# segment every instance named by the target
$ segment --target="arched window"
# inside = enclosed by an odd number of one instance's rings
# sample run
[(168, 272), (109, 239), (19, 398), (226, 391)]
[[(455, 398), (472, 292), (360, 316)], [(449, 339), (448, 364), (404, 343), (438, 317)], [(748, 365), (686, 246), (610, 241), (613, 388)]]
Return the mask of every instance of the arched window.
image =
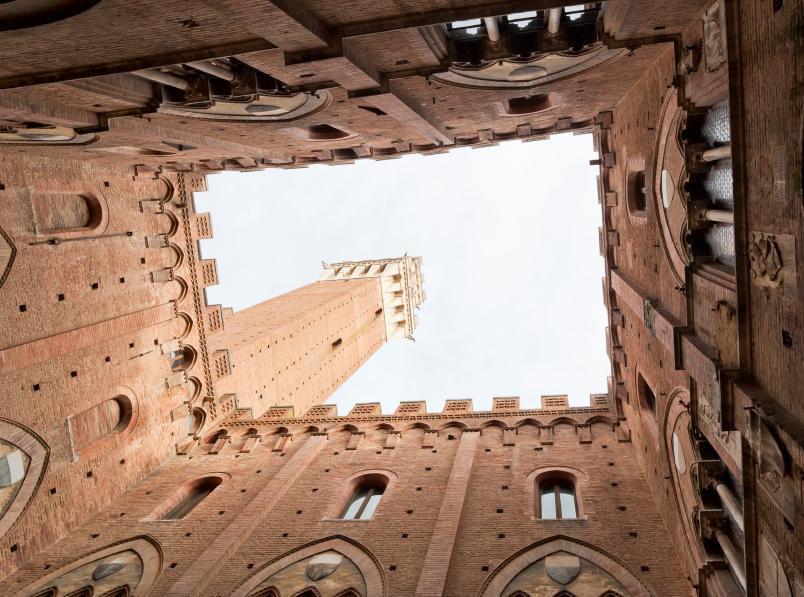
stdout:
[(98, 227), (103, 219), (103, 209), (101, 204), (95, 197), (88, 193), (36, 193), (33, 197), (33, 204), (38, 234), (57, 234), (67, 232), (88, 231)]
[(640, 372), (637, 375), (637, 390), (640, 414), (643, 429), (649, 434), (654, 437), (658, 435), (657, 410), (657, 402), (655, 394), (651, 387)]
[(171, 356), (172, 356), (171, 370), (174, 372), (185, 371), (191, 369), (195, 362), (196, 358), (196, 352), (191, 346), (184, 346), (181, 350), (173, 352)]
[(183, 519), (217, 488), (222, 482), (222, 478), (218, 476), (208, 476), (195, 480), (189, 484), (176, 497), (180, 499), (171, 509), (160, 517), (164, 520), (176, 520)]
[(349, 133), (328, 124), (321, 124), (317, 125), (311, 125), (306, 128), (308, 140), (321, 140), (321, 141), (342, 139), (348, 137)]
[(370, 520), (373, 516), (379, 504), (387, 485), (387, 479), (377, 475), (373, 475), (363, 479), (359, 482), (342, 512), (340, 518), (344, 520)]
[(249, 595), (249, 597), (280, 597), (278, 590), (273, 587), (268, 587), (268, 588), (260, 590), (256, 592)]
[(566, 476), (551, 476), (542, 477), (539, 481), (539, 519), (574, 519), (578, 517), (574, 482)]
[(655, 417), (656, 413), (656, 398), (654, 392), (640, 373), (638, 376), (638, 392), (640, 399), (640, 404)]
[(65, 595), (65, 597), (93, 597), (93, 590), (91, 586), (86, 586), (71, 592)]
[(296, 593), (291, 597), (322, 597), (319, 591), (312, 587)]
[(648, 191), (644, 169), (628, 172), (627, 177), (627, 184), (626, 195), (629, 212), (636, 217), (646, 217), (647, 211), (647, 195)]
[(125, 431), (132, 422), (133, 408), (131, 398), (122, 394), (103, 402), (75, 416), (70, 419), (70, 427), (75, 448), (79, 452), (107, 436)]
[(504, 105), (506, 113), (510, 115), (520, 115), (536, 113), (548, 109), (551, 105), (548, 94), (537, 94), (537, 95), (517, 97), (511, 98), (505, 101)]

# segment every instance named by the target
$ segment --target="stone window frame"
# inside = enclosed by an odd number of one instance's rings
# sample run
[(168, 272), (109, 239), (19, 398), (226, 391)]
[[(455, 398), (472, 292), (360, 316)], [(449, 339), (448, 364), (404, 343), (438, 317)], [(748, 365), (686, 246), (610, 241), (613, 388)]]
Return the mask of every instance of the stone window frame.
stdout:
[[(524, 504), (525, 514), (533, 522), (552, 524), (571, 524), (589, 520), (584, 507), (582, 485), (588, 481), (588, 475), (581, 470), (570, 466), (554, 465), (548, 465), (533, 470), (524, 477), (525, 487), (523, 493), (526, 498)], [(540, 486), (543, 481), (550, 478), (567, 480), (572, 484), (574, 492), (576, 512), (576, 518), (564, 518), (546, 519), (540, 517)]]

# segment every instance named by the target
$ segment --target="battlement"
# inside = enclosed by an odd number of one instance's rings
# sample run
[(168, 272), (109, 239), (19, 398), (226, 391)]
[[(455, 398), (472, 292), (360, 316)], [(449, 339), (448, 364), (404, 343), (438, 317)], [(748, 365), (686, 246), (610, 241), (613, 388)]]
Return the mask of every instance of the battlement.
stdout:
[(421, 270), (422, 258), (406, 256), (398, 258), (341, 262), (325, 265), (320, 280), (329, 281), (368, 278), (379, 278), (382, 290), (383, 314), (385, 319), (387, 339), (400, 338), (410, 338), (418, 324), (418, 318), (415, 313), (426, 298), (423, 286), (423, 276)]
[(272, 407), (256, 421), (307, 421), (341, 419), (361, 420), (366, 419), (381, 419), (442, 418), (446, 417), (467, 418), (488, 418), (492, 416), (544, 417), (571, 416), (613, 415), (608, 394), (591, 394), (589, 406), (569, 406), (568, 395), (545, 395), (540, 397), (540, 407), (533, 408), (522, 407), (520, 396), (493, 397), (492, 410), (484, 411), (473, 411), (473, 399), (448, 399), (440, 412), (428, 412), (426, 401), (407, 401), (399, 403), (392, 414), (383, 414), (380, 402), (358, 403), (353, 406), (348, 414), (342, 415), (338, 413), (337, 405), (331, 404), (314, 406), (301, 416), (295, 416), (292, 407), (278, 405)]

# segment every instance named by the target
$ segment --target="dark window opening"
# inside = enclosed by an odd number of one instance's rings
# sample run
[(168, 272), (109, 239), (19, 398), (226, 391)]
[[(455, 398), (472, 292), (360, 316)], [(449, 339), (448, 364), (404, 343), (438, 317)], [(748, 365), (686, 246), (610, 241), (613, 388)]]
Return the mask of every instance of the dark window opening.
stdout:
[(548, 109), (551, 105), (548, 94), (537, 94), (539, 95), (517, 97), (506, 100), (504, 104), (506, 113), (514, 115), (529, 114)]
[(189, 489), (189, 493), (176, 505), (165, 514), (161, 519), (168, 520), (174, 520), (183, 519), (217, 488), (222, 482), (221, 477), (205, 477), (192, 483)]

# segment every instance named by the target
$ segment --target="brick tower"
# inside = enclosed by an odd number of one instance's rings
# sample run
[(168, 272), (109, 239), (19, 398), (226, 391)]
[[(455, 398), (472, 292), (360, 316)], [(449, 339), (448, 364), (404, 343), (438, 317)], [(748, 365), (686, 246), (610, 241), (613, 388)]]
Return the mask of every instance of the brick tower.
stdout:
[(326, 264), (319, 281), (232, 314), (225, 318), (224, 330), (212, 338), (210, 348), (214, 363), (224, 362), (228, 372), (215, 383), (216, 398), (222, 402), (225, 395), (234, 395), (237, 408), (250, 410), (252, 416), (259, 416), (270, 407), (277, 406), (299, 414), (324, 401), (354, 373), (386, 340), (411, 337), (417, 323), (414, 311), (424, 300), (421, 271), (421, 258), (405, 256), (401, 258)]

